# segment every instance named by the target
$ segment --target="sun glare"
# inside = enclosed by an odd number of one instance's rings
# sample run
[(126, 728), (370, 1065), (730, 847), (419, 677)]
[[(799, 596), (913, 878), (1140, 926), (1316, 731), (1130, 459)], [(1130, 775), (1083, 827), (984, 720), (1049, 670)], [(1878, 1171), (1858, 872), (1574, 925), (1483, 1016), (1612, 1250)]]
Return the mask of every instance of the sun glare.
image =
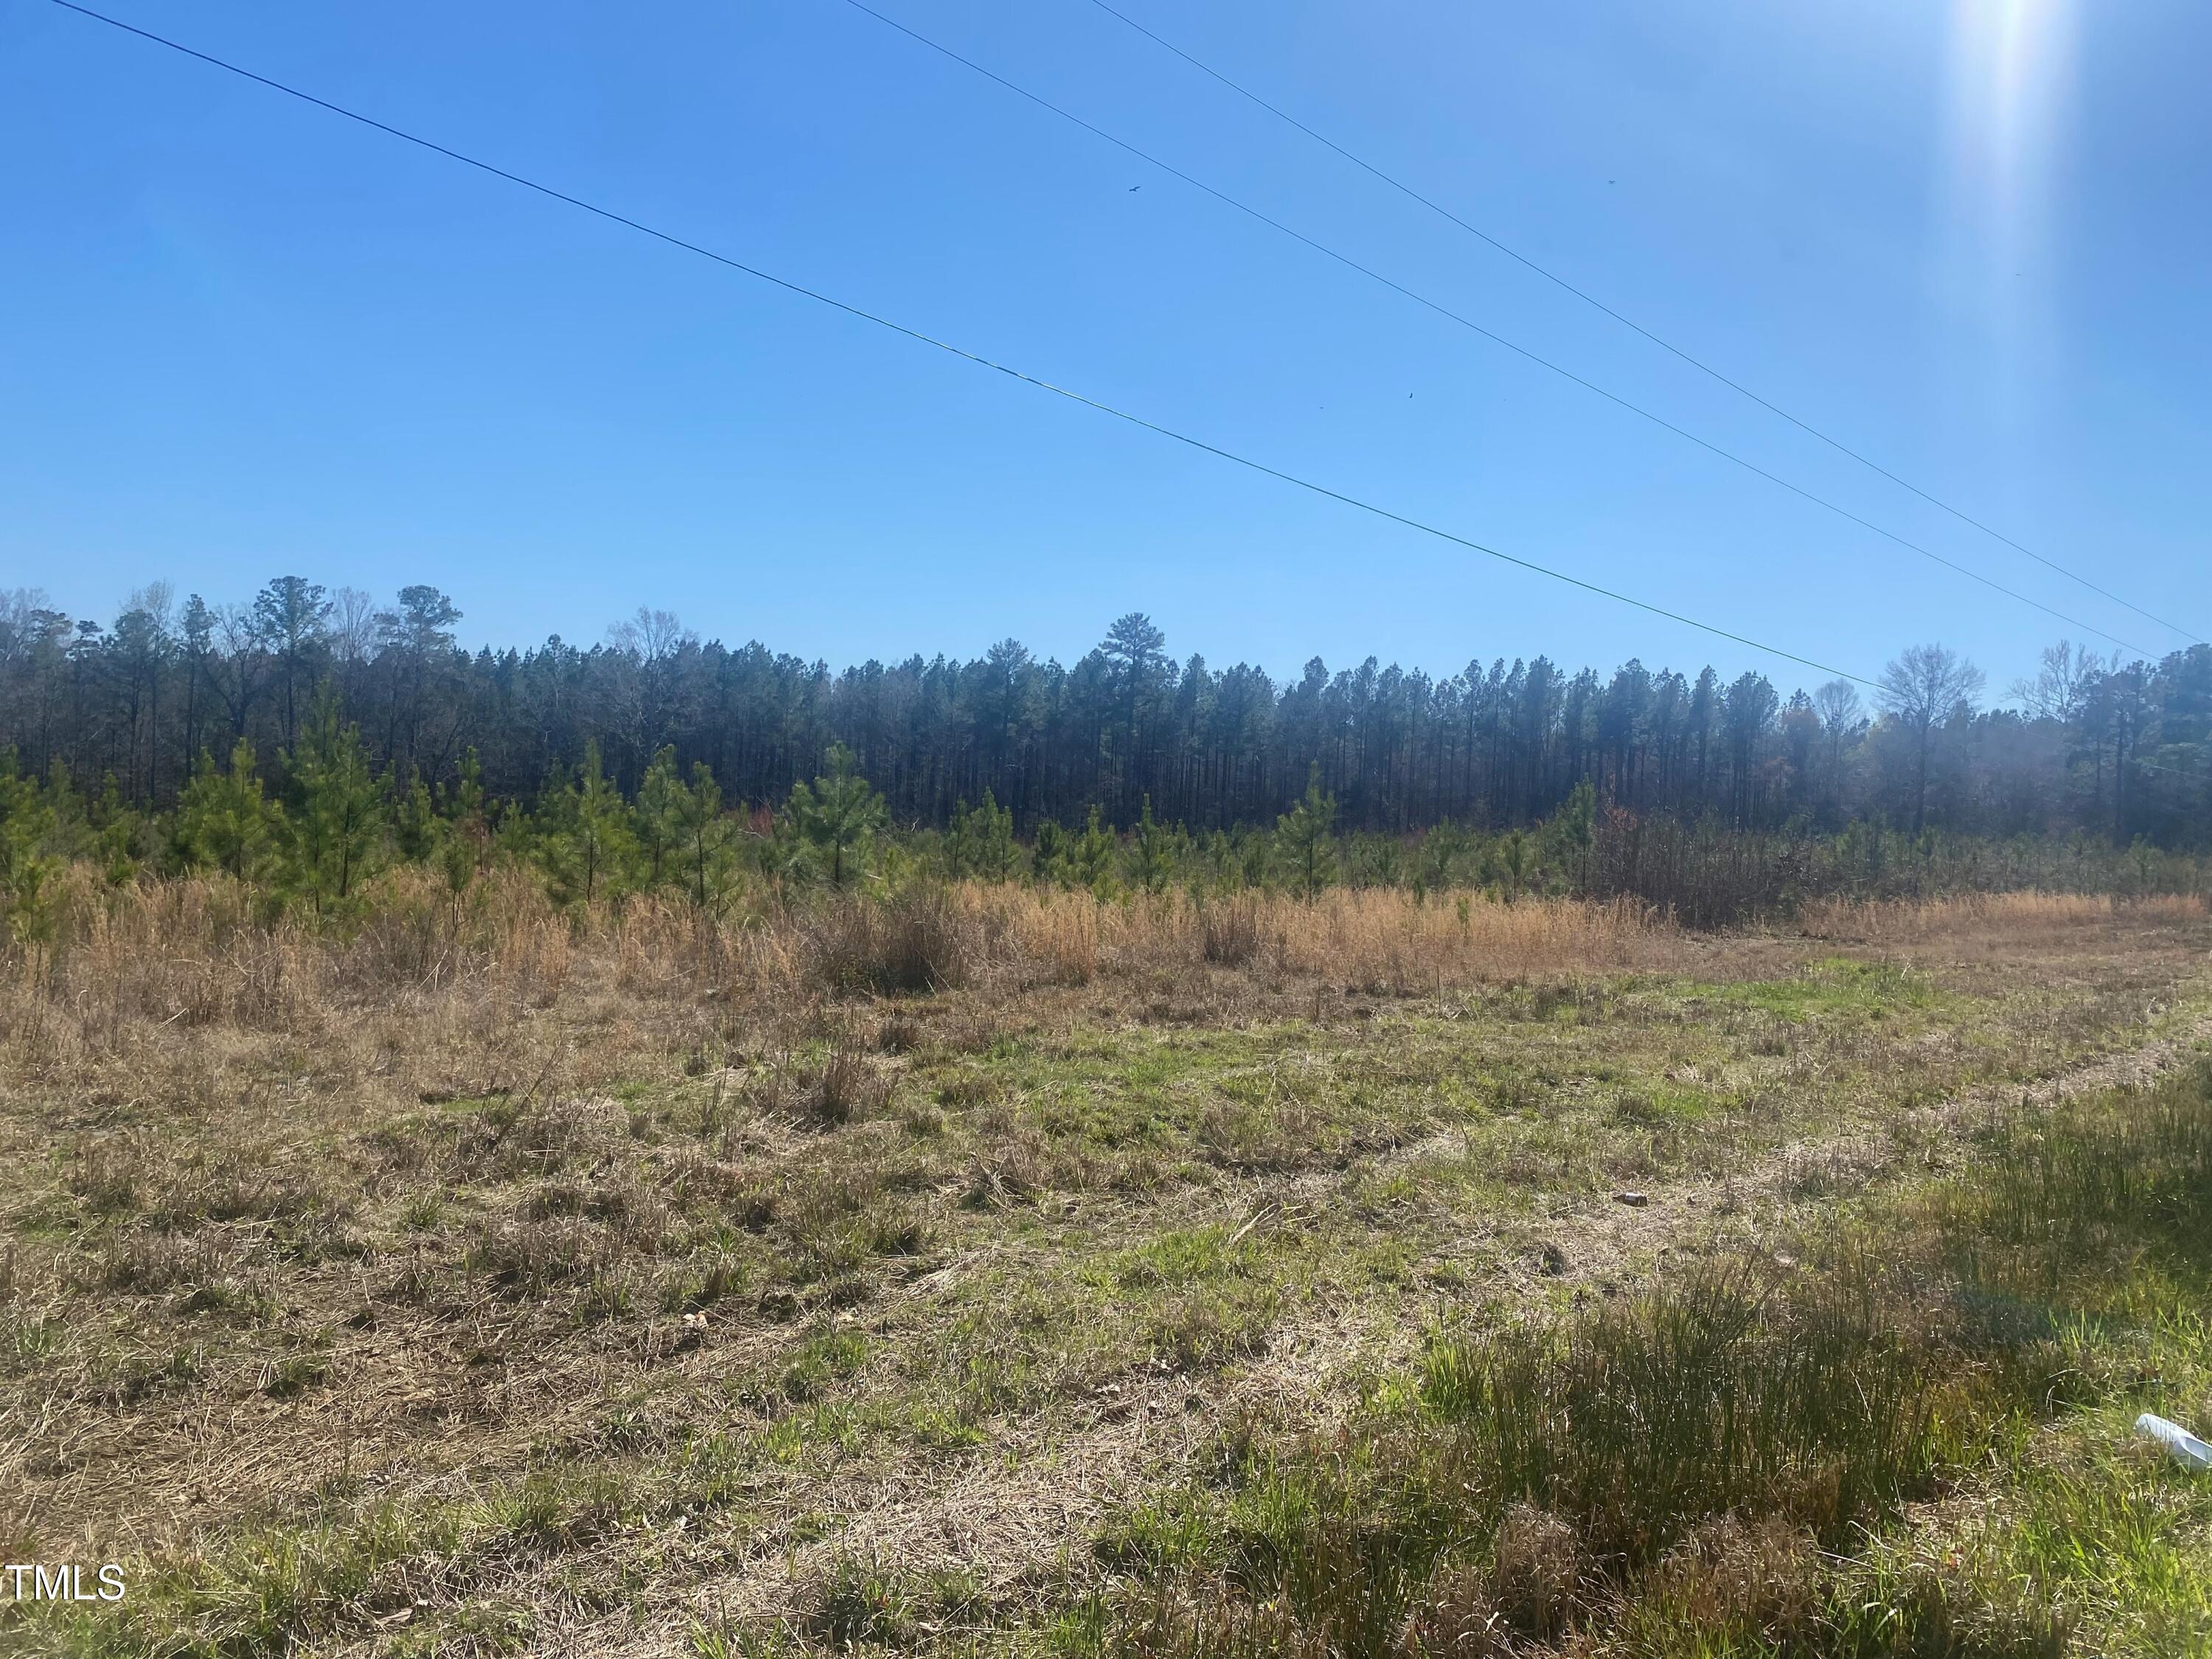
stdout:
[(1951, 222), (1975, 264), (1974, 280), (1999, 285), (2002, 295), (2027, 274), (2049, 232), (2051, 160), (2062, 132), (2075, 58), (2075, 22), (2072, 0), (1954, 0), (1951, 49)]

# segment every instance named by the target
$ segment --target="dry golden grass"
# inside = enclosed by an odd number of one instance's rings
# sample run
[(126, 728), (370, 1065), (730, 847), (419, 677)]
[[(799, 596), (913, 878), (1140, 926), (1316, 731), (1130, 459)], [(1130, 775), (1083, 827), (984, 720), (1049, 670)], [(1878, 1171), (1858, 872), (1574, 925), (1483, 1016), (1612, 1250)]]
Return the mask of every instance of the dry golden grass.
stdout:
[(1416, 897), (1399, 890), (1332, 890), (1309, 902), (1281, 894), (1254, 894), (1199, 902), (1176, 893), (1102, 905), (1085, 895), (1024, 888), (991, 890), (960, 889), (957, 900), (968, 915), (987, 920), (988, 931), (1012, 939), (1023, 957), (1076, 981), (1133, 969), (1251, 966), (1287, 976), (1319, 976), (1406, 993), (1561, 975), (1658, 969), (1680, 963), (1678, 931), (1633, 901), (1534, 900), (1505, 905), (1468, 892)]
[[(343, 927), (258, 913), (254, 895), (216, 878), (111, 888), (76, 872), (51, 949), (0, 957), (0, 1547), (112, 1549), (198, 1567), (258, 1528), (354, 1524), (388, 1497), (453, 1516), (572, 1464), (622, 1486), (625, 1529), (591, 1533), (601, 1499), (579, 1488), (553, 1522), (502, 1518), (490, 1566), (433, 1542), (284, 1629), (309, 1644), (425, 1600), (456, 1621), (538, 1581), (574, 1571), (599, 1595), (654, 1549), (654, 1584), (732, 1583), (729, 1605), (775, 1604), (787, 1558), (813, 1571), (830, 1512), (848, 1540), (902, 1537), (995, 1493), (1015, 1523), (963, 1556), (1008, 1567), (1073, 1545), (1108, 1488), (1146, 1468), (1151, 1415), (1211, 1424), (1245, 1386), (1312, 1398), (1377, 1325), (1418, 1331), (1436, 1287), (1469, 1272), (1470, 1245), (1577, 1204), (1660, 1226), (1670, 1195), (1849, 1109), (1873, 1122), (1966, 1084), (2039, 1075), (2125, 1041), (2202, 966), (2212, 933), (2202, 904), (2021, 899), (1820, 913), (1809, 931), (1889, 962), (1862, 980), (1821, 965), (1838, 947), (1792, 934), (1698, 935), (1632, 906), (1365, 891), (1210, 900), (963, 885), (708, 916), (659, 898), (567, 913), (520, 875), (495, 875), (456, 906), (434, 882), (400, 871)], [(538, 1615), (573, 1632), (586, 1613), (562, 1588)], [(1649, 1209), (1611, 1205), (1619, 1184), (1650, 1188)], [(689, 1613), (661, 1596), (665, 1636)]]
[(2212, 903), (2201, 895), (2154, 895), (2134, 897), (2029, 890), (1992, 894), (1967, 894), (1929, 900), (1869, 902), (1822, 900), (1805, 905), (1799, 921), (1807, 936), (1881, 946), (1998, 937), (2019, 945), (2121, 923), (2146, 927), (2186, 926), (2212, 916)]
[(835, 896), (718, 920), (679, 902), (646, 896), (586, 912), (560, 910), (525, 876), (498, 876), (456, 904), (428, 878), (402, 871), (380, 883), (357, 919), (341, 926), (293, 913), (265, 917), (256, 895), (226, 878), (199, 877), (109, 890), (83, 872), (70, 879), (53, 945), (0, 955), (0, 1034), (18, 1060), (52, 1074), (126, 1055), (156, 1032), (166, 1045), (185, 1032), (227, 1030), (332, 1043), (363, 1017), (452, 1018), (494, 1031), (565, 1000), (577, 986), (644, 1009), (705, 1006), (782, 1017), (841, 994), (921, 992), (983, 985), (1006, 993), (1228, 969), (1268, 982), (1316, 977), (1399, 996), (1499, 982), (1678, 969), (1688, 959), (1680, 932), (1633, 902), (1531, 901), (1505, 905), (1468, 893), (1415, 897), (1397, 890), (1332, 891), (1310, 902), (1261, 893), (1199, 902), (1181, 893), (1103, 902), (1081, 892), (967, 884), (883, 899)]
[[(1685, 971), (1705, 964), (1709, 944), (1633, 901), (1538, 899), (1504, 904), (1474, 892), (1414, 896), (1399, 890), (1332, 890), (1310, 902), (1264, 892), (1198, 901), (1182, 892), (1102, 902), (1082, 891), (964, 884), (893, 896), (818, 898), (717, 920), (679, 901), (645, 896), (585, 912), (560, 909), (520, 873), (495, 876), (457, 904), (428, 878), (404, 871), (386, 878), (350, 925), (291, 914), (266, 917), (252, 892), (223, 878), (198, 877), (111, 890), (81, 871), (68, 881), (55, 945), (0, 954), (0, 1033), (17, 1053), (61, 1065), (127, 1048), (134, 1028), (234, 1030), (326, 1039), (335, 1020), (371, 1011), (550, 1007), (579, 981), (643, 1005), (696, 1004), (785, 1011), (841, 994), (986, 988), (1009, 993), (1231, 969), (1264, 982), (1314, 978), (1395, 995), (1583, 975)], [(1894, 902), (1811, 902), (1800, 920), (1804, 936), (1882, 947), (1997, 937), (2017, 943), (2107, 926), (2185, 927), (2212, 914), (2195, 895), (2127, 898), (2032, 892)]]
[[(0, 950), (0, 1068), (21, 1079), (64, 1085), (94, 1108), (153, 1102), (191, 1114), (234, 1101), (239, 1073), (289, 1073), (309, 1094), (345, 1079), (360, 1111), (434, 1095), (471, 1097), (538, 1086), (574, 1093), (659, 1073), (672, 1054), (692, 1072), (789, 1050), (843, 1020), (840, 1009), (872, 996), (948, 991), (985, 1044), (997, 1029), (1079, 1017), (1232, 1023), (1317, 1010), (1316, 990), (1395, 998), (1645, 973), (1731, 979), (1773, 971), (1792, 954), (1785, 936), (1692, 934), (1632, 902), (1490, 901), (1477, 894), (1335, 890), (1310, 902), (1259, 892), (1198, 902), (1181, 892), (1102, 902), (1084, 892), (967, 884), (878, 897), (826, 897), (714, 919), (679, 901), (645, 896), (585, 912), (560, 909), (524, 874), (499, 872), (457, 902), (420, 872), (393, 872), (344, 926), (267, 909), (253, 892), (224, 878), (200, 877), (113, 889), (82, 870), (66, 881), (57, 940), (38, 951)], [(2025, 893), (1909, 903), (1808, 906), (1802, 934), (1879, 950), (1990, 963), (2121, 928), (2174, 935), (2203, 926), (2205, 901)]]

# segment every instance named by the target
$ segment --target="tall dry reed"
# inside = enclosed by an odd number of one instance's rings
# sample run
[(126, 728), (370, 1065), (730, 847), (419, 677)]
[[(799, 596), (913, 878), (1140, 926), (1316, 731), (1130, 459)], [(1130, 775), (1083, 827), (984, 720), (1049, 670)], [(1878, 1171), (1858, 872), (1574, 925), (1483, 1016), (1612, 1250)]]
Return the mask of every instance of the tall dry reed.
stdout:
[(1809, 937), (1881, 946), (1900, 945), (2002, 933), (2009, 938), (2027, 939), (2121, 922), (2146, 927), (2182, 926), (2201, 922), (2212, 915), (2212, 903), (2195, 894), (2121, 896), (2023, 890), (2001, 893), (1972, 893), (1917, 901), (1818, 901), (1807, 903), (1800, 915), (1801, 928)]
[(1332, 891), (1310, 902), (1262, 893), (1202, 900), (1176, 892), (1103, 902), (1086, 893), (978, 884), (917, 887), (889, 896), (807, 896), (719, 918), (674, 898), (642, 895), (586, 909), (561, 909), (522, 874), (500, 872), (458, 900), (423, 873), (403, 869), (382, 877), (348, 915), (315, 917), (222, 877), (199, 876), (112, 887), (80, 870), (64, 882), (53, 940), (0, 954), (0, 1031), (22, 1032), (56, 1018), (97, 1049), (112, 1045), (128, 1028), (236, 1028), (314, 1042), (349, 1014), (483, 1000), (541, 1008), (582, 990), (641, 1005), (700, 1003), (787, 1007), (829, 996), (1079, 985), (1124, 976), (1258, 975), (1271, 981), (1312, 977), (1403, 994), (1488, 981), (1666, 968), (1676, 960), (1680, 933), (1635, 901), (1495, 902), (1475, 894), (1415, 896), (1389, 890)]
[[(1152, 986), (1227, 975), (1278, 988), (1305, 979), (1397, 994), (1582, 975), (1686, 970), (1699, 957), (1672, 920), (1633, 899), (1494, 901), (1478, 894), (1338, 890), (1310, 901), (1259, 892), (1205, 899), (1178, 892), (1102, 901), (1087, 893), (1014, 884), (919, 885), (887, 896), (804, 895), (717, 918), (677, 898), (641, 895), (585, 909), (562, 909), (523, 873), (499, 872), (457, 900), (422, 872), (390, 872), (345, 918), (307, 915), (224, 878), (201, 876), (112, 887), (80, 869), (64, 880), (52, 940), (0, 951), (0, 1036), (37, 1050), (56, 1044), (100, 1053), (179, 1029), (231, 1028), (315, 1044), (357, 1016), (431, 1012), (462, 1022), (491, 1008), (519, 1012), (586, 998), (605, 1011), (720, 1007), (780, 1018), (830, 998), (975, 988), (988, 994), (1129, 979)], [(2124, 925), (2166, 927), (2206, 920), (2204, 900), (2022, 892), (1922, 901), (1809, 904), (1801, 922), (1808, 935), (1885, 947)]]
[(1416, 896), (1396, 889), (1336, 890), (1310, 902), (1279, 894), (1247, 894), (1204, 901), (1174, 893), (1102, 904), (1087, 895), (1026, 888), (962, 889), (964, 902), (994, 915), (1026, 957), (1073, 980), (1135, 969), (1233, 967), (1294, 976), (1320, 976), (1402, 992), (1556, 975), (1654, 969), (1677, 961), (1678, 930), (1635, 901), (1534, 900), (1506, 905), (1472, 893)]

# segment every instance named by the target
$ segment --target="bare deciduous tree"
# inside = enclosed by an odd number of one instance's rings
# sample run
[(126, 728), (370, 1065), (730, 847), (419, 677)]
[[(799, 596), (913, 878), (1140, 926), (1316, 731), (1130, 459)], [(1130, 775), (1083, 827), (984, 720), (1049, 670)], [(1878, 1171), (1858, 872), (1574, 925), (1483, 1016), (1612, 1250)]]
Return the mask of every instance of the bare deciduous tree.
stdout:
[(696, 635), (684, 628), (673, 612), (641, 606), (633, 619), (617, 623), (609, 628), (609, 640), (617, 648), (629, 652), (647, 664), (659, 663), (672, 656), (687, 643), (696, 643)]
[(2068, 721), (2080, 717), (2091, 688), (2102, 675), (2118, 667), (2118, 653), (2109, 665), (2088, 647), (2061, 641), (2041, 652), (2039, 670), (2034, 678), (2014, 680), (2008, 694), (2038, 717)]
[(378, 618), (374, 597), (363, 590), (343, 586), (333, 595), (333, 611), (329, 630), (332, 651), (339, 662), (350, 665), (366, 661), (372, 653), (378, 637)]
[(1841, 793), (1844, 754), (1847, 744), (1857, 734), (1865, 720), (1863, 703), (1856, 687), (1849, 681), (1838, 678), (1824, 684), (1813, 694), (1813, 705), (1820, 724), (1830, 787)]
[(1913, 832), (1919, 833), (1924, 825), (1929, 754), (1936, 728), (1955, 714), (1971, 714), (1985, 682), (1981, 671), (1941, 643), (1908, 647), (1886, 666), (1878, 682), (1877, 696), (1886, 713), (1911, 736), (1917, 753)]

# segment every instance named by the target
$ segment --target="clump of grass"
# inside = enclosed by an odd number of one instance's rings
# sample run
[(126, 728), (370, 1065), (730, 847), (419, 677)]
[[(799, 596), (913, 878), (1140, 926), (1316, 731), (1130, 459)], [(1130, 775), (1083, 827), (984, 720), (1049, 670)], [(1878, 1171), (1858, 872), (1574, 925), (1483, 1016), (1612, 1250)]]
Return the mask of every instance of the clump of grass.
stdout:
[(604, 1229), (573, 1218), (528, 1219), (479, 1230), (468, 1248), (466, 1265), (511, 1294), (533, 1297), (559, 1285), (587, 1282), (614, 1267), (620, 1257), (620, 1240)]
[(820, 1127), (836, 1127), (858, 1121), (882, 1109), (891, 1095), (891, 1083), (857, 1048), (841, 1046), (832, 1051), (816, 1076), (797, 1095), (797, 1103), (804, 1121)]
[(746, 1290), (752, 1280), (751, 1265), (743, 1258), (726, 1249), (710, 1248), (662, 1273), (657, 1300), (664, 1312), (678, 1314), (700, 1311)]
[[(1711, 1266), (1675, 1285), (1589, 1311), (1435, 1342), (1424, 1359), (1413, 1400), (1348, 1443), (1309, 1449), (1239, 1471), (1226, 1500), (1196, 1500), (1197, 1547), (1177, 1545), (1184, 1565), (1225, 1568), (1216, 1598), (1285, 1611), (1345, 1653), (1389, 1653), (1408, 1628), (1460, 1642), (1475, 1624), (1510, 1639), (1549, 1640), (1567, 1626), (1576, 1607), (1608, 1595), (1666, 1558), (1701, 1525), (1735, 1513), (1762, 1513), (1839, 1544), (1850, 1528), (1931, 1492), (1935, 1477), (1959, 1456), (1946, 1420), (1972, 1399), (1928, 1365), (1911, 1304), (1869, 1261), (1846, 1263), (1828, 1283), (1789, 1290), (1762, 1283), (1743, 1265)], [(1258, 1640), (1253, 1613), (1230, 1607), (1196, 1615), (1166, 1651), (1193, 1639)]]
[(781, 1385), (787, 1397), (801, 1403), (818, 1400), (832, 1384), (852, 1376), (866, 1361), (869, 1347), (866, 1334), (856, 1329), (842, 1328), (823, 1331), (807, 1339), (793, 1352), (781, 1372)]
[(904, 1180), (899, 1170), (879, 1162), (857, 1159), (811, 1167), (780, 1182), (777, 1192), (763, 1195), (763, 1225), (784, 1247), (781, 1267), (787, 1278), (799, 1284), (847, 1279), (876, 1258), (919, 1255), (927, 1247), (933, 1230), (930, 1214), (924, 1206), (892, 1190)]
[[(2057, 1475), (2033, 1430), (2088, 1401), (2100, 1432), (2119, 1435), (2137, 1404), (2212, 1382), (2212, 1344), (2195, 1311), (2212, 1282), (2212, 1066), (2162, 1086), (1994, 1126), (1971, 1167), (1918, 1193), (1879, 1202), (1830, 1236), (1801, 1242), (1808, 1269), (1723, 1255), (1636, 1294), (1549, 1316), (1434, 1338), (1416, 1369), (1341, 1435), (1272, 1444), (1245, 1431), (1194, 1482), (1127, 1514), (1100, 1535), (1101, 1557), (1142, 1585), (1119, 1605), (1116, 1639), (1132, 1654), (1505, 1656), (1567, 1648), (1649, 1656), (1929, 1656), (2045, 1659), (2074, 1650), (2087, 1604), (2102, 1603), (2098, 1653), (2197, 1652), (2212, 1635), (2212, 1578), (2185, 1565), (2191, 1528), (2157, 1492), (2172, 1476), (2139, 1458), (2133, 1476), (2107, 1458), (2094, 1481)], [(1984, 1495), (1952, 1514), (1951, 1496), (2002, 1468), (2022, 1496)], [(2212, 1499), (2190, 1488), (2191, 1514), (2212, 1520)], [(2106, 1540), (2111, 1555), (2063, 1544), (2066, 1537)]]
[(1220, 965), (1239, 968), (1251, 961), (1259, 951), (1260, 918), (1257, 902), (1247, 896), (1218, 901), (1205, 907), (1200, 914), (1201, 951), (1204, 961)]
[(875, 1034), (875, 1045), (880, 1052), (898, 1054), (911, 1053), (921, 1046), (923, 1040), (923, 1030), (920, 1023), (908, 1013), (893, 1013), (881, 1021)]
[(206, 1285), (224, 1279), (239, 1263), (234, 1241), (219, 1231), (191, 1234), (140, 1227), (109, 1234), (103, 1243), (97, 1270), (97, 1282), (112, 1288), (149, 1294), (176, 1286)]
[(900, 1576), (872, 1563), (843, 1556), (832, 1565), (815, 1587), (806, 1622), (807, 1633), (832, 1651), (842, 1652), (863, 1645), (902, 1645), (912, 1638), (918, 1612), (911, 1586)]
[(258, 1383), (262, 1393), (274, 1398), (288, 1399), (306, 1392), (326, 1380), (330, 1370), (328, 1357), (319, 1351), (307, 1350), (292, 1352), (270, 1359), (262, 1367)]
[(1786, 1020), (1802, 1021), (1822, 1015), (1854, 1015), (1879, 1020), (1905, 1008), (1923, 1009), (1936, 1004), (1940, 997), (1929, 976), (1893, 963), (1834, 956), (1812, 963), (1797, 976), (1788, 980), (1750, 981), (1728, 988), (1727, 999), (1757, 1007)]
[(2148, 925), (2173, 925), (2201, 921), (2212, 905), (2203, 894), (2124, 896), (2029, 890), (1963, 894), (1930, 899), (1881, 902), (1826, 899), (1810, 901), (1801, 908), (1801, 925), (1808, 936), (1877, 944), (1906, 943), (1979, 932), (2001, 932), (2015, 939), (2035, 930), (2054, 933), (2106, 924), (2118, 915)]
[(1001, 1085), (999, 1080), (987, 1074), (964, 1073), (950, 1079), (939, 1085), (937, 1097), (939, 1103), (949, 1109), (963, 1110), (989, 1103), (998, 1097)]
[(927, 993), (964, 986), (997, 951), (1000, 932), (992, 911), (961, 903), (942, 889), (919, 884), (887, 900), (842, 899), (821, 906), (804, 921), (802, 953), (808, 978), (823, 988), (835, 991), (866, 991), (888, 995)]
[(1662, 1653), (1702, 1644), (1705, 1651), (1729, 1643), (1753, 1652), (1774, 1649), (1814, 1651), (1827, 1622), (1829, 1583), (1826, 1564), (1810, 1535), (1778, 1515), (1744, 1516), (1731, 1513), (1691, 1532), (1643, 1580), (1625, 1620), (1631, 1644)]
[(1095, 1161), (1084, 1146), (1064, 1137), (1048, 1136), (1006, 1102), (996, 1101), (978, 1111), (973, 1122), (976, 1146), (961, 1200), (970, 1209), (996, 1209), (1030, 1200), (1047, 1192), (1078, 1190), (1094, 1184)]
[(210, 1222), (256, 1221), (297, 1224), (311, 1218), (336, 1220), (349, 1207), (312, 1177), (263, 1152), (257, 1155), (230, 1148), (207, 1149), (140, 1131), (104, 1136), (79, 1143), (68, 1171), (66, 1187), (94, 1216), (135, 1216), (149, 1226), (184, 1231)]
[(425, 1188), (410, 1194), (401, 1206), (398, 1218), (401, 1226), (414, 1231), (425, 1231), (436, 1228), (442, 1216), (444, 1208), (442, 1198), (436, 1190)]
[(1181, 1287), (1194, 1282), (1241, 1273), (1251, 1267), (1257, 1249), (1247, 1243), (1245, 1234), (1217, 1224), (1190, 1229), (1170, 1230), (1111, 1255), (1085, 1275), (1094, 1282), (1128, 1290)]
[(1805, 1285), (1784, 1289), (1740, 1261), (1709, 1266), (1662, 1290), (1557, 1324), (1536, 1323), (1432, 1346), (1421, 1367), (1421, 1396), (1431, 1415), (1452, 1427), (1450, 1460), (1493, 1504), (1530, 1501), (1571, 1520), (1595, 1553), (1636, 1566), (1655, 1559), (1697, 1522), (1747, 1506), (1787, 1514), (1826, 1536), (1925, 1490), (1948, 1451), (1942, 1425), (1959, 1401), (1924, 1368), (1930, 1340), (1914, 1295), (1873, 1261), (1856, 1257)]
[(2097, 1097), (2065, 1103), (2039, 1121), (2023, 1118), (2000, 1124), (1984, 1139), (1974, 1181), (1945, 1184), (1927, 1196), (1923, 1213), (1950, 1245), (1954, 1268), (1966, 1282), (2005, 1289), (2042, 1308), (2064, 1307), (2085, 1313), (2142, 1312), (2144, 1303), (2178, 1296), (2200, 1304), (2212, 1287), (2212, 1068), (2209, 1062), (2145, 1094)]
[(1224, 1100), (1211, 1103), (1203, 1113), (1195, 1133), (1196, 1144), (1211, 1162), (1239, 1170), (1262, 1171), (1297, 1170), (1340, 1154), (1341, 1136), (1330, 1134), (1336, 1127), (1327, 1114), (1299, 1096), (1279, 1091), (1266, 1098)]
[(276, 1530), (235, 1534), (202, 1553), (158, 1558), (134, 1567), (126, 1601), (114, 1607), (35, 1609), (52, 1645), (24, 1650), (68, 1652), (97, 1659), (151, 1653), (239, 1659), (297, 1651), (322, 1638), (348, 1629), (375, 1630), (426, 1589), (446, 1596), (467, 1589), (491, 1565), (510, 1565), (518, 1554), (592, 1541), (610, 1533), (638, 1506), (635, 1496), (601, 1469), (535, 1474), (512, 1486), (452, 1501), (380, 1502), (352, 1516)]
[(125, 1133), (79, 1142), (67, 1178), (68, 1188), (94, 1213), (133, 1213), (155, 1180), (151, 1139), (143, 1133)]

